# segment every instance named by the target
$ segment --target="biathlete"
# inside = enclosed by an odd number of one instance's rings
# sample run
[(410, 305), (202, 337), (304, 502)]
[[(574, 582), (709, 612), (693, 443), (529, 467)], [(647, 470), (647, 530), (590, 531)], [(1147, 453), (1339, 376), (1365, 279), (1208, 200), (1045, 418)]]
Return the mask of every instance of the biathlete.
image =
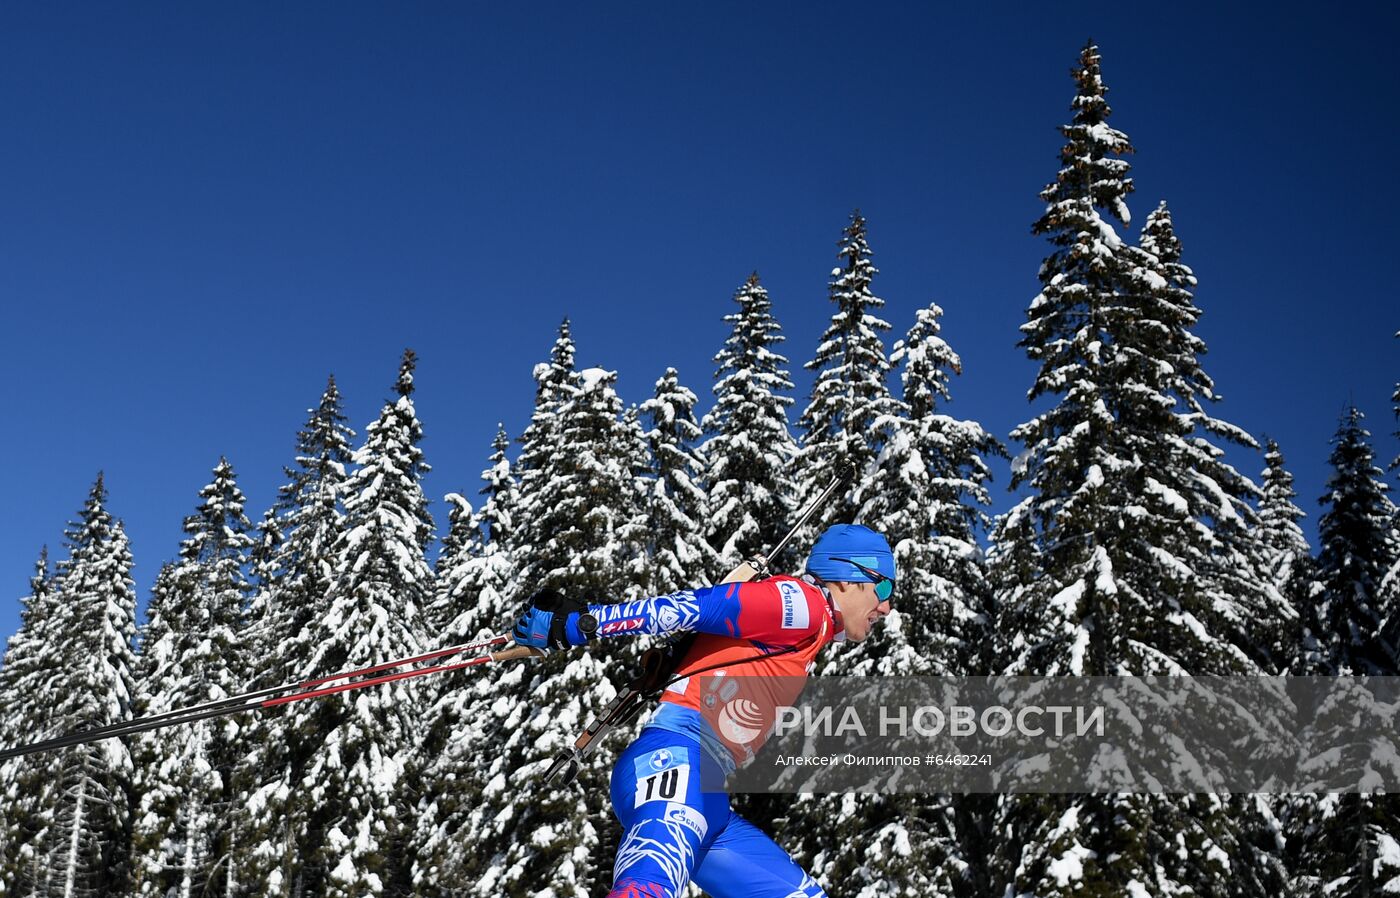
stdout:
[(696, 635), (675, 671), (682, 678), (662, 693), (658, 709), (613, 767), (610, 792), (613, 809), (623, 828), (609, 898), (677, 898), (691, 879), (713, 898), (825, 898), (826, 892), (762, 831), (730, 809), (729, 797), (719, 786), (727, 774), (753, 756), (768, 735), (776, 708), (794, 702), (821, 649), (834, 640), (863, 641), (876, 621), (888, 614), (896, 573), (893, 552), (883, 536), (861, 525), (837, 525), (826, 530), (811, 549), (803, 576), (776, 576), (761, 581), (728, 583), (615, 605), (587, 605), (553, 596), (536, 598), (516, 623), (515, 643), (545, 649), (582, 645), (597, 639), (690, 632)]

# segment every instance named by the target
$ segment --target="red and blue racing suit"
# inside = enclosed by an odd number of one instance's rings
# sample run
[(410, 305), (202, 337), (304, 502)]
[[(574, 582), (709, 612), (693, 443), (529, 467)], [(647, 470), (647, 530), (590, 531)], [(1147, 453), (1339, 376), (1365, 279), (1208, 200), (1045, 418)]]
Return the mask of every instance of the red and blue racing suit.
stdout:
[(754, 754), (769, 734), (776, 709), (795, 701), (820, 649), (837, 637), (838, 621), (827, 593), (807, 578), (777, 577), (758, 582), (731, 583), (627, 603), (589, 606), (599, 622), (598, 638), (692, 632), (698, 635), (678, 666), (677, 675), (705, 671), (678, 681), (663, 693), (659, 709), (613, 767), (610, 799), (624, 831), (614, 868), (614, 884), (608, 898), (676, 898), (692, 880), (714, 898), (826, 898), (824, 890), (760, 829), (733, 812), (721, 787), (725, 775)]

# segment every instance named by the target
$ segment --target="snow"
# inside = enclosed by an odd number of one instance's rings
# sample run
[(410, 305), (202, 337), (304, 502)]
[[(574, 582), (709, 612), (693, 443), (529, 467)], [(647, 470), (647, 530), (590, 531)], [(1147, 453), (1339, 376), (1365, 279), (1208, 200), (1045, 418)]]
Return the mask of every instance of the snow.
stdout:
[(1078, 606), (1084, 595), (1085, 585), (1084, 581), (1078, 581), (1063, 589), (1053, 596), (1050, 601), (1051, 607), (1058, 609), (1067, 620), (1078, 615)]
[[(1083, 878), (1083, 861), (1094, 854), (1076, 841), (1064, 853), (1050, 861), (1046, 870), (1060, 888), (1064, 887)], [(1079, 807), (1071, 807), (1061, 818), (1046, 841), (1053, 842), (1079, 830)]]
[(1377, 840), (1375, 861), (1381, 868), (1388, 867), (1400, 871), (1400, 841), (1397, 841), (1397, 834), (1380, 833)]
[(1169, 552), (1157, 546), (1149, 546), (1148, 551), (1156, 561), (1171, 573), (1175, 578), (1184, 582), (1190, 580), (1194, 575), (1194, 571), (1185, 563)]
[(1148, 476), (1146, 480), (1147, 492), (1160, 498), (1176, 513), (1184, 515), (1189, 514), (1189, 505), (1181, 495), (1173, 489), (1161, 483), (1154, 478)]
[(1106, 595), (1116, 595), (1118, 591), (1118, 585), (1114, 577), (1113, 565), (1107, 551), (1102, 545), (1094, 547), (1093, 564), (1096, 571), (1095, 589)]
[(581, 370), (579, 374), (582, 392), (588, 393), (598, 390), (600, 386), (616, 378), (616, 373), (597, 367)]
[(355, 864), (352, 856), (347, 854), (343, 856), (341, 860), (331, 872), (332, 877), (346, 883), (353, 883), (357, 877)]

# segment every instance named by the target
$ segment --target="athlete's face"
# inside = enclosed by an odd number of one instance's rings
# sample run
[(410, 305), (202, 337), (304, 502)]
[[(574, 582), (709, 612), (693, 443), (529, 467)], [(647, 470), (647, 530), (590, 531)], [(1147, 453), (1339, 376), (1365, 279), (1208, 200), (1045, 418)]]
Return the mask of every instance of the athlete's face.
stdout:
[(841, 613), (846, 637), (848, 641), (861, 642), (866, 638), (875, 622), (890, 612), (891, 608), (889, 601), (881, 601), (876, 594), (875, 584), (867, 582), (834, 582), (828, 584), (832, 597)]

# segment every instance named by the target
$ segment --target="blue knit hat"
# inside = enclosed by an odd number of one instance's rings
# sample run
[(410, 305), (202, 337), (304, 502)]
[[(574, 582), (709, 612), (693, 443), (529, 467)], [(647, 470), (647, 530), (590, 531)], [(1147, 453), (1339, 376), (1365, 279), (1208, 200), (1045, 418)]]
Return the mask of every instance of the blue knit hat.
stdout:
[(806, 570), (827, 582), (872, 582), (872, 578), (850, 563), (832, 558), (843, 558), (874, 570), (893, 580), (897, 577), (893, 553), (885, 537), (865, 526), (853, 524), (838, 524), (827, 529), (814, 544), (806, 562)]

